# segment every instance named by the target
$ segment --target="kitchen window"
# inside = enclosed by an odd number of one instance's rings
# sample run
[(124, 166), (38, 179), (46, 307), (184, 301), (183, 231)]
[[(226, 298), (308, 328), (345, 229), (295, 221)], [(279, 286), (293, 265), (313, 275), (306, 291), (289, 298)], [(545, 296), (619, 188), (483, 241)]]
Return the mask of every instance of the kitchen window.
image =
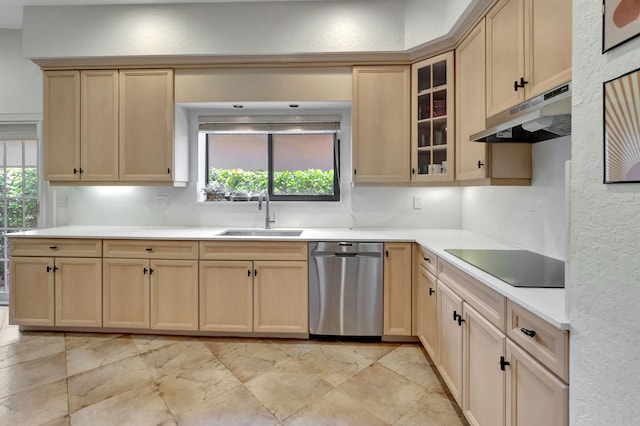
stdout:
[(340, 122), (302, 122), (235, 123), (211, 122), (201, 125), (200, 130), (206, 132), (205, 165), (206, 173), (205, 180), (210, 199), (236, 201), (256, 200), (261, 193), (268, 191), (270, 200), (291, 201), (340, 201), (339, 176), (339, 141), (337, 135)]
[(38, 224), (38, 199), (39, 193), (37, 129), (35, 123), (0, 123), (0, 270), (0, 304), (6, 304), (8, 300), (8, 287), (9, 279), (8, 260), (10, 256), (9, 251), (7, 233), (37, 228)]

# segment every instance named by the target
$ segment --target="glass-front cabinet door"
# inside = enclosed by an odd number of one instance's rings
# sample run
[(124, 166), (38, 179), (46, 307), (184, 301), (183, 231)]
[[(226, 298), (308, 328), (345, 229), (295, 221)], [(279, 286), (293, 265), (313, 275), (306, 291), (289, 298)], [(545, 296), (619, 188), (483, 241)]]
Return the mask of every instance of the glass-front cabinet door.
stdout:
[(412, 166), (411, 174), (413, 182), (440, 182), (453, 181), (454, 153), (453, 149), (454, 143), (454, 103), (454, 82), (453, 51), (422, 61), (412, 65)]

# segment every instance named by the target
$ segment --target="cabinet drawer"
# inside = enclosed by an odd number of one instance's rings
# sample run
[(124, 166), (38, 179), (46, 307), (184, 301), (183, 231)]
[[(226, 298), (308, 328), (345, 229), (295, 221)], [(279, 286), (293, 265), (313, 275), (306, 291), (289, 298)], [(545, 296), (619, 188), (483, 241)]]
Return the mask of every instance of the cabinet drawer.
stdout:
[[(569, 342), (569, 333), (555, 327), (511, 301), (507, 302), (507, 335), (555, 374), (568, 384)], [(535, 332), (533, 336), (527, 335)]]
[(420, 265), (421, 265), (430, 272), (436, 276), (438, 272), (437, 265), (438, 258), (434, 253), (427, 249), (421, 246), (418, 246), (418, 260)]
[(215, 260), (307, 260), (308, 256), (308, 243), (295, 241), (285, 242), (243, 241), (200, 241), (200, 259)]
[(11, 256), (34, 256), (77, 257), (101, 257), (102, 253), (102, 241), (93, 239), (55, 239), (33, 238), (11, 238), (9, 243)]
[(178, 241), (164, 240), (160, 241), (154, 240), (104, 240), (103, 245), (104, 257), (115, 258), (142, 258), (165, 259), (182, 259), (189, 260), (198, 258), (198, 241)]
[(503, 332), (505, 332), (505, 324), (506, 298), (456, 267), (441, 259), (438, 260), (438, 279), (450, 287), (470, 305), (485, 317), (494, 325)]

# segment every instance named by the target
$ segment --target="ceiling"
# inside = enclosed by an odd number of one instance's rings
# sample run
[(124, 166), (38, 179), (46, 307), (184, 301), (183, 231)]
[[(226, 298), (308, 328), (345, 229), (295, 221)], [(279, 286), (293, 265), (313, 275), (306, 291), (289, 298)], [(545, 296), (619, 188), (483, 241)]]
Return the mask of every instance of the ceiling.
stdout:
[[(101, 5), (136, 4), (166, 4), (189, 3), (241, 3), (267, 1), (275, 1), (273, 0), (0, 0), (0, 28), (22, 29), (23, 6), (47, 6), (70, 5)], [(274, 0), (277, 1), (345, 1), (343, 0)]]

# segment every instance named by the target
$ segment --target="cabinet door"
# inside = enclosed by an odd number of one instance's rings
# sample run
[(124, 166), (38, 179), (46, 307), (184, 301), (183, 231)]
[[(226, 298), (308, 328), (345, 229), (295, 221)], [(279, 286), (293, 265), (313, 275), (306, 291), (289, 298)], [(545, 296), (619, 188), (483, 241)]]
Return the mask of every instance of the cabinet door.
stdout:
[(103, 327), (132, 328), (149, 328), (150, 324), (149, 260), (127, 259), (103, 259)]
[(55, 258), (55, 326), (81, 327), (102, 327), (102, 260), (98, 258)]
[(463, 412), (471, 425), (494, 425), (499, 426), (505, 424), (505, 373), (500, 366), (500, 359), (504, 356), (506, 339), (505, 335), (469, 305), (464, 302), (464, 327), (463, 332), (464, 336), (463, 385)]
[(437, 290), (436, 277), (423, 267), (419, 267), (418, 278), (419, 293), (420, 313), (420, 339), (431, 359), (437, 366), (440, 362), (440, 352), (438, 326), (437, 303)]
[(152, 329), (165, 330), (198, 330), (198, 262), (186, 260), (150, 260), (150, 315), (150, 324)]
[(483, 19), (463, 41), (456, 50), (456, 128), (456, 180), (482, 179), (487, 177), (487, 152), (489, 144), (474, 142), (470, 141), (470, 135), (485, 129), (486, 124), (485, 104), (485, 23)]
[(440, 326), (440, 339), (441, 357), (438, 369), (447, 385), (451, 393), (459, 405), (462, 406), (462, 384), (463, 340), (462, 327), (457, 320), (457, 316), (462, 314), (463, 302), (461, 298), (440, 281), (438, 281), (438, 290), (437, 294), (439, 322)]
[(199, 282), (200, 290), (200, 330), (232, 332), (253, 332), (253, 261), (201, 261)]
[(529, 83), (525, 86), (527, 98), (533, 97), (571, 80), (571, 74), (572, 16), (572, 0), (525, 0), (525, 68), (527, 72), (525, 79)]
[(427, 59), (412, 65), (412, 106), (411, 177), (411, 181), (424, 182), (445, 182), (454, 180), (454, 112), (454, 55), (452, 51), (432, 58)]
[(52, 181), (71, 181), (80, 179), (80, 71), (44, 71), (43, 94), (44, 101), (43, 110), (43, 147), (44, 179)]
[(81, 71), (81, 170), (80, 174), (81, 180), (96, 181), (118, 181), (118, 70), (106, 70), (104, 71)]
[(15, 257), (10, 259), (10, 305), (9, 314), (10, 324), (41, 326), (54, 326), (54, 258), (23, 258)]
[(410, 165), (410, 74), (408, 66), (363, 66), (353, 68), (353, 88), (352, 131), (353, 137), (352, 160), (354, 171), (353, 179), (355, 183), (378, 182), (408, 182)]
[(412, 304), (411, 298), (412, 292), (411, 272), (412, 256), (411, 243), (384, 243), (385, 254), (384, 263), (384, 285), (383, 302), (384, 308), (383, 331), (383, 335), (402, 336), (411, 336)]
[(486, 97), (487, 95), (486, 114), (490, 117), (511, 107), (523, 101), (525, 95), (524, 90), (514, 90), (514, 82), (525, 76), (524, 59), (524, 0), (500, 0), (489, 12), (486, 16)]
[(507, 339), (506, 357), (510, 365), (506, 367), (507, 374), (506, 379), (507, 383), (506, 392), (507, 396), (506, 421), (506, 426), (533, 426), (544, 425), (565, 426), (569, 424), (569, 394), (568, 385), (562, 382), (535, 360), (511, 341)]
[(121, 70), (119, 74), (119, 105), (120, 181), (172, 181), (174, 127), (173, 70)]
[(308, 333), (308, 267), (307, 262), (293, 261), (254, 261), (254, 332), (283, 333)]

